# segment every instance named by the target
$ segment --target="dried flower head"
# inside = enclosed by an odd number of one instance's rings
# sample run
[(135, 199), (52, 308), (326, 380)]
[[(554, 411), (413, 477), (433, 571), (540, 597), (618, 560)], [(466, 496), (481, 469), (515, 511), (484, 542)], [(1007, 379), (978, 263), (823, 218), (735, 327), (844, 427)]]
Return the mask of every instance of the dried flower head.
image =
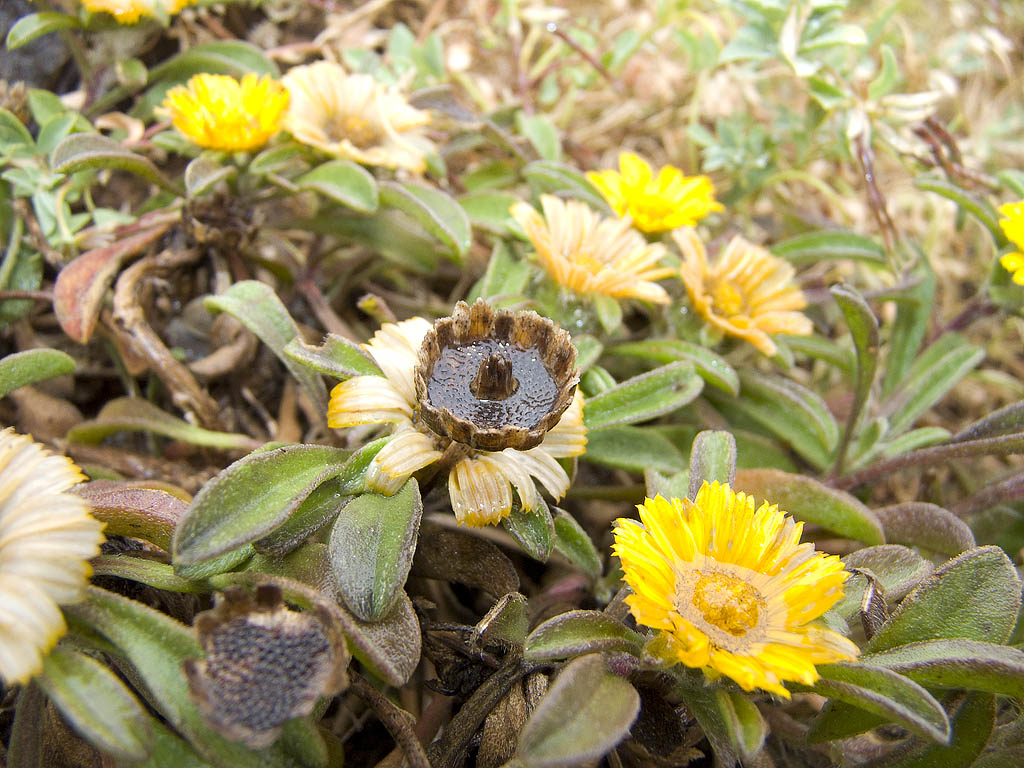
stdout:
[(545, 269), (558, 284), (579, 294), (599, 294), (619, 299), (635, 298), (661, 304), (669, 303), (669, 297), (664, 288), (652, 281), (675, 274), (672, 268), (658, 266), (666, 252), (660, 244), (649, 244), (631, 225), (629, 219), (612, 219), (602, 216), (580, 201), (565, 201), (551, 195), (541, 195), (543, 215), (527, 203), (521, 202), (512, 206), (511, 212), (531, 241)]
[(714, 187), (707, 175), (688, 177), (679, 169), (671, 165), (662, 167), (655, 178), (650, 165), (635, 153), (624, 152), (619, 155), (619, 172), (610, 169), (597, 172), (588, 172), (587, 177), (601, 193), (617, 215), (630, 217), (637, 228), (645, 232), (662, 232), (685, 226), (693, 226), (709, 213), (723, 210), (723, 206), (714, 199)]
[(404, 169), (421, 174), (426, 168), (425, 157), (434, 148), (419, 130), (430, 122), (429, 114), (413, 107), (399, 94), (366, 74), (349, 74), (340, 66), (328, 60), (291, 68), (282, 80), (292, 99), (285, 120), (285, 127), (297, 140), (329, 154), (367, 165)]
[(187, 659), (184, 666), (191, 693), (206, 721), (228, 738), (255, 748), (266, 748), (276, 740), (284, 723), (293, 718), (309, 715), (319, 697), (335, 695), (347, 685), (346, 669), (349, 658), (342, 635), (327, 612), (319, 609), (315, 614), (292, 611), (284, 605), (280, 588), (265, 584), (257, 589), (255, 600), (240, 588), (227, 589), (215, 609), (196, 615), (195, 626), (206, 657), (201, 660)]
[(177, 13), (196, 0), (82, 0), (82, 5), (90, 12), (105, 12), (111, 14), (119, 24), (133, 24), (143, 17), (150, 17), (169, 16)]
[(0, 678), (8, 684), (25, 682), (41, 669), (43, 656), (67, 629), (58, 605), (78, 601), (91, 573), (89, 559), (99, 554), (103, 525), (91, 515), (89, 504), (82, 498), (66, 491), (86, 478), (67, 457), (51, 454), (30, 438), (5, 428), (0, 434)]
[(813, 622), (841, 598), (847, 573), (838, 557), (817, 553), (811, 543), (799, 544), (803, 526), (766, 501), (755, 513), (753, 498), (724, 485), (704, 483), (695, 499), (647, 499), (638, 508), (641, 520), (619, 519), (615, 523), (613, 552), (620, 557), (625, 580), (634, 592), (626, 600), (637, 623), (660, 630), (648, 649), (666, 661), (703, 669), (711, 676), (727, 675), (747, 691), (760, 688), (788, 698), (790, 694), (781, 683), (791, 680), (811, 685), (819, 678), (815, 665), (855, 659), (860, 651), (850, 640)]
[[(372, 460), (366, 475), (369, 488), (383, 494), (394, 494), (413, 473), (446, 457), (451, 466), (448, 483), (452, 506), (459, 522), (473, 526), (497, 523), (511, 511), (514, 485), (523, 510), (534, 510), (541, 501), (534, 477), (557, 499), (566, 494), (570, 478), (555, 459), (582, 455), (586, 444), (582, 396), (575, 389), (574, 355), (556, 351), (559, 334), (534, 320), (518, 318), (510, 313), (494, 313), (481, 303), (472, 309), (460, 302), (451, 318), (438, 321), (442, 328), (503, 327), (525, 333), (534, 327), (557, 344), (530, 337), (509, 337), (511, 345), (487, 344), (488, 355), (477, 361), (471, 377), (459, 377), (453, 400), (465, 396), (462, 387), (477, 388), (476, 402), (481, 391), (496, 397), (498, 388), (511, 389), (538, 372), (528, 355), (513, 351), (545, 346), (548, 363), (564, 359), (570, 371), (555, 371), (556, 393), (548, 410), (564, 409), (559, 418), (534, 413), (525, 420), (534, 423), (499, 426), (492, 416), (505, 410), (487, 403), (464, 403), (468, 407), (458, 415), (444, 397), (430, 394), (431, 405), (425, 406), (417, 394), (417, 378), (428, 393), (438, 372), (436, 357), (432, 368), (416, 371), (422, 355), (440, 352), (436, 331), (429, 349), (423, 343), (433, 326), (421, 317), (383, 326), (364, 348), (382, 370), (385, 376), (358, 376), (341, 383), (332, 391), (328, 411), (328, 425), (337, 428), (374, 423), (394, 423), (393, 437)], [(501, 439), (527, 446), (536, 436), (529, 435), (538, 425), (555, 422), (535, 447), (520, 449), (501, 443)], [(484, 423), (472, 427), (465, 415), (491, 414)], [(460, 438), (493, 446), (492, 450), (478, 448)], [(454, 338), (454, 331), (441, 330), (441, 337)], [(528, 373), (520, 373), (524, 359), (529, 364)]]
[(508, 448), (527, 450), (540, 444), (548, 431), (556, 425), (573, 400), (579, 377), (575, 367), (576, 351), (568, 333), (533, 312), (494, 311), (487, 303), (478, 300), (471, 308), (461, 302), (451, 317), (440, 319), (426, 335), (421, 346), (414, 375), (420, 417), (432, 431), (479, 450), (498, 451)]
[(1001, 265), (1012, 275), (1012, 281), (1019, 285), (1024, 285), (1024, 200), (1014, 203), (1006, 203), (997, 208), (1000, 215), (999, 224), (1005, 235), (1016, 247), (1018, 251), (1003, 255), (1000, 260)]
[(191, 77), (186, 86), (177, 86), (169, 90), (162, 105), (163, 112), (170, 118), (177, 129), (194, 143), (205, 148), (233, 151), (246, 151), (261, 148), (280, 128), (284, 112), (288, 104), (288, 94), (279, 82), (268, 76), (259, 77), (254, 73), (248, 73), (239, 81), (228, 75), (201, 74)]
[(714, 264), (710, 264), (702, 241), (692, 228), (681, 228), (672, 234), (685, 259), (679, 272), (697, 312), (705, 321), (729, 335), (744, 339), (768, 357), (776, 354), (776, 346), (770, 337), (774, 334), (809, 335), (813, 329), (811, 321), (799, 311), (806, 306), (806, 300), (795, 280), (795, 271), (789, 263), (739, 236), (734, 236), (719, 255)]

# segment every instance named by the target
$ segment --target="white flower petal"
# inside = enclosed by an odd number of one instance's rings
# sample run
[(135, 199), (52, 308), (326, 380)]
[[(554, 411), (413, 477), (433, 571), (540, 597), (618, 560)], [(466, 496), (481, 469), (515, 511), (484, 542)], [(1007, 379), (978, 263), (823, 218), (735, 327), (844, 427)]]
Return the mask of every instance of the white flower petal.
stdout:
[(375, 423), (408, 421), (412, 415), (412, 408), (408, 400), (394, 387), (389, 379), (373, 375), (355, 377), (340, 383), (332, 390), (327, 413), (329, 427), (338, 428)]
[(442, 452), (435, 449), (430, 438), (410, 427), (406, 427), (398, 432), (373, 459), (367, 471), (367, 484), (372, 490), (387, 495), (393, 494), (402, 487), (411, 474), (441, 458)]
[(452, 469), (449, 476), (449, 493), (454, 513), (459, 523), (474, 527), (497, 523), (512, 510), (511, 487), (501, 469), (493, 464), (470, 458), (465, 458), (458, 462)]
[(545, 436), (543, 441), (539, 447), (555, 458), (566, 458), (580, 455), (584, 453), (587, 442), (587, 432), (583, 419), (584, 398), (581, 392), (577, 389), (573, 401), (564, 413), (557, 424)]

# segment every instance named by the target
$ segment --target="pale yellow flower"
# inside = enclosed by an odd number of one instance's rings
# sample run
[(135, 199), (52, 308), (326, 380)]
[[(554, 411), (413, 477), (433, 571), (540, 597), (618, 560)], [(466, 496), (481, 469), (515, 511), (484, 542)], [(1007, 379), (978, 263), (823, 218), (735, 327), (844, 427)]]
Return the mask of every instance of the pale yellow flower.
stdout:
[(140, 18), (156, 16), (161, 12), (168, 16), (175, 14), (196, 0), (82, 0), (83, 7), (92, 12), (105, 12), (111, 14), (119, 24), (135, 24)]
[(349, 74), (340, 66), (327, 60), (312, 64), (294, 67), (281, 80), (291, 95), (291, 102), (285, 121), (285, 128), (299, 141), (331, 155), (367, 165), (404, 169), (421, 174), (426, 168), (425, 157), (433, 148), (420, 129), (430, 122), (429, 114), (413, 107), (398, 93), (366, 74)]
[(452, 464), (448, 477), (449, 496), (458, 522), (475, 527), (498, 522), (511, 511), (513, 485), (523, 510), (533, 510), (541, 502), (534, 478), (556, 499), (563, 497), (571, 480), (556, 459), (581, 455), (586, 446), (586, 430), (583, 424), (583, 399), (578, 391), (556, 425), (545, 434), (540, 444), (525, 451), (510, 448), (494, 451), (479, 450), (432, 431), (419, 416), (414, 375), (422, 342), (433, 326), (423, 318), (414, 318), (394, 324), (385, 324), (363, 348), (374, 360), (385, 376), (358, 376), (338, 384), (332, 392), (328, 409), (328, 425), (334, 428), (377, 423), (393, 423), (393, 437), (371, 462), (365, 478), (370, 489), (389, 496), (401, 488), (412, 474), (440, 460), (447, 451)]
[(194, 143), (205, 148), (233, 151), (247, 151), (261, 148), (280, 129), (284, 111), (288, 104), (288, 94), (279, 82), (268, 76), (259, 77), (254, 73), (248, 73), (239, 81), (228, 75), (201, 74), (191, 77), (186, 86), (177, 86), (169, 90), (162, 105), (163, 110), (178, 130)]
[(638, 229), (651, 233), (667, 231), (683, 226), (693, 226), (709, 213), (723, 210), (723, 206), (714, 199), (714, 187), (707, 175), (688, 177), (679, 169), (673, 166), (663, 166), (655, 177), (651, 166), (635, 153), (625, 152), (619, 155), (619, 173), (611, 169), (587, 172), (587, 177), (619, 216), (629, 216)]
[(710, 677), (727, 676), (747, 691), (762, 689), (790, 698), (783, 681), (798, 681), (809, 686), (819, 678), (814, 665), (856, 659), (860, 650), (847, 638), (813, 622), (841, 598), (847, 574), (839, 558), (818, 553), (810, 543), (799, 544), (803, 525), (766, 502), (755, 512), (754, 499), (724, 485), (704, 483), (694, 501), (658, 497), (638, 506), (641, 522), (621, 518), (615, 523), (613, 552), (620, 558), (625, 580), (634, 592), (626, 600), (637, 623), (660, 630), (647, 648), (666, 661), (703, 669)]
[(770, 336), (774, 334), (809, 335), (814, 328), (810, 320), (800, 312), (806, 305), (806, 300), (795, 279), (795, 271), (789, 263), (739, 236), (734, 236), (719, 255), (714, 264), (709, 263), (704, 244), (692, 228), (682, 228), (672, 233), (684, 259), (679, 273), (697, 312), (707, 322), (727, 334), (746, 340), (767, 356), (775, 355), (777, 348)]
[(1012, 275), (1012, 282), (1024, 286), (1024, 254), (1020, 251), (1024, 251), (1024, 200), (1018, 202), (1003, 204), (997, 209), (1002, 218), (998, 221), (1006, 237), (1020, 250), (1002, 256), (1000, 260), (1001, 265)]
[(659, 266), (666, 253), (661, 244), (650, 244), (631, 225), (628, 219), (612, 219), (601, 215), (579, 201), (564, 201), (552, 195), (541, 195), (543, 215), (527, 203), (521, 202), (512, 206), (511, 212), (530, 240), (544, 268), (558, 284), (582, 295), (595, 294), (618, 298), (635, 298), (666, 305), (670, 300), (664, 288), (653, 281), (675, 274), (674, 269)]
[(23, 683), (41, 670), (43, 656), (66, 631), (65, 621), (58, 605), (78, 601), (91, 573), (89, 559), (99, 554), (103, 525), (90, 515), (89, 504), (83, 499), (66, 491), (85, 478), (67, 457), (50, 453), (30, 438), (5, 428), (0, 434), (0, 677), (6, 684)]

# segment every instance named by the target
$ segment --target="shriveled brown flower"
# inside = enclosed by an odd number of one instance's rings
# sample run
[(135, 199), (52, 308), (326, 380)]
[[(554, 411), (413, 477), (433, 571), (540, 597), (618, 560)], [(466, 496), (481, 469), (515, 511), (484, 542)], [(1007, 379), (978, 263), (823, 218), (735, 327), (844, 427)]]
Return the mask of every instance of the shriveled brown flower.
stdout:
[(439, 319), (423, 339), (414, 376), (420, 418), (436, 433), (479, 450), (498, 451), (508, 448), (526, 450), (541, 444), (545, 434), (556, 425), (572, 401), (579, 377), (575, 366), (576, 352), (568, 333), (533, 312), (496, 311), (480, 299), (471, 307), (460, 301), (451, 317)]
[(255, 599), (239, 587), (226, 590), (216, 608), (197, 615), (195, 625), (206, 659), (187, 659), (184, 666), (191, 693), (207, 723), (225, 736), (255, 749), (268, 747), (277, 739), (284, 723), (293, 718), (309, 715), (319, 697), (334, 695), (348, 685), (346, 669), (349, 657), (343, 636), (330, 615), (322, 608), (311, 614), (292, 611), (285, 606), (280, 589), (272, 584), (257, 587)]

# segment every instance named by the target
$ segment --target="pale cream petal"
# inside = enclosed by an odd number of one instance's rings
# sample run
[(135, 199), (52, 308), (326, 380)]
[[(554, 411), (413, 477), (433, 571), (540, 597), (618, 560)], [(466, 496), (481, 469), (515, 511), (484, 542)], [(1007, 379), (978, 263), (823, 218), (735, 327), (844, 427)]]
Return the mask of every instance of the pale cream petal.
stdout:
[(340, 383), (332, 390), (327, 413), (328, 425), (333, 428), (340, 428), (366, 424), (410, 421), (413, 411), (410, 402), (393, 385), (389, 379), (373, 375), (355, 377)]
[[(556, 500), (564, 496), (569, 487), (570, 481), (565, 471), (558, 463), (541, 445), (530, 450), (517, 452), (519, 456), (515, 459), (522, 463), (528, 472), (540, 481), (545, 488)], [(506, 453), (513, 449), (506, 449)]]
[(462, 524), (474, 527), (497, 523), (511, 511), (512, 498), (510, 484), (498, 466), (492, 462), (484, 462), (471, 458), (465, 458), (455, 464), (449, 475), (449, 492), (452, 505), (457, 521)]
[(558, 423), (545, 436), (541, 446), (549, 455), (555, 458), (566, 458), (582, 455), (585, 451), (585, 447), (587, 443), (587, 431), (583, 421), (584, 399), (582, 394), (578, 388), (572, 402), (563, 414)]

